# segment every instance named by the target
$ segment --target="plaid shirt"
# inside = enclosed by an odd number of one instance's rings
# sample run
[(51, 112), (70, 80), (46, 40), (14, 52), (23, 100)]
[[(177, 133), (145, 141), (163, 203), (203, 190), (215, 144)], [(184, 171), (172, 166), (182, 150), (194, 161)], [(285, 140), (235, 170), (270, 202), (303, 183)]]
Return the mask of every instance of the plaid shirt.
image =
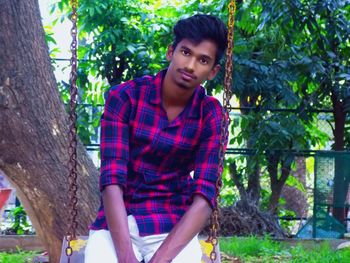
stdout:
[[(204, 87), (198, 86), (186, 107), (177, 118), (169, 122), (161, 101), (161, 83), (166, 71), (162, 71), (153, 77), (147, 76), (133, 80), (111, 88), (105, 106), (101, 121), (101, 163), (100, 192), (108, 185), (117, 184), (123, 188), (125, 205), (128, 215), (132, 214), (135, 218), (138, 225), (140, 236), (145, 236), (170, 232), (173, 227), (188, 209), (192, 202), (194, 194), (198, 194), (204, 197), (213, 208), (214, 206), (216, 190), (215, 185), (217, 179), (222, 115), (222, 108), (219, 102), (213, 97), (205, 95)], [(96, 220), (89, 229), (108, 229), (102, 201)], [(190, 174), (194, 170), (193, 179)]]

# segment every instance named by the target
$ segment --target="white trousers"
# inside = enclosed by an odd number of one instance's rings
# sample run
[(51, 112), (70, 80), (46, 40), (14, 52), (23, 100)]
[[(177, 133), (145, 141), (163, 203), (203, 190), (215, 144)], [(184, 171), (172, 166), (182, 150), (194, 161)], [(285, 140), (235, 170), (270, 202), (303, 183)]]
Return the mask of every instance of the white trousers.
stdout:
[[(88, 242), (85, 251), (85, 263), (118, 263), (117, 257), (111, 236), (109, 230), (97, 230), (95, 231), (90, 231)], [(164, 241), (168, 234), (150, 235), (151, 236), (140, 237), (138, 227), (135, 219), (131, 214), (128, 218), (128, 222), (130, 234), (134, 252), (136, 257), (140, 263), (143, 259), (145, 263), (149, 262), (153, 255)], [(185, 248), (173, 259), (172, 263), (200, 263), (202, 256), (201, 246), (198, 240), (198, 236), (195, 236)]]

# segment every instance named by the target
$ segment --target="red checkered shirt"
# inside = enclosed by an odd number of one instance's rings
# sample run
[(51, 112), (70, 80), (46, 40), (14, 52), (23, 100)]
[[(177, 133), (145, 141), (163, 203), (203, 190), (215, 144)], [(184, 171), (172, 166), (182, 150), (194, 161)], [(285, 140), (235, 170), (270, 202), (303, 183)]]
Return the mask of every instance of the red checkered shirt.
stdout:
[[(203, 87), (198, 86), (186, 107), (177, 118), (169, 122), (161, 101), (161, 84), (166, 71), (161, 71), (155, 76), (145, 76), (111, 88), (105, 106), (101, 121), (101, 163), (100, 192), (108, 185), (118, 184), (123, 188), (125, 206), (128, 214), (134, 216), (138, 225), (140, 236), (168, 233), (188, 209), (191, 204), (195, 194), (202, 195), (214, 208), (216, 191), (215, 184), (217, 179), (222, 115), (222, 107), (216, 98), (206, 95)], [(97, 217), (90, 229), (94, 230), (103, 229), (108, 229), (102, 201)], [(193, 177), (189, 174), (193, 171)]]

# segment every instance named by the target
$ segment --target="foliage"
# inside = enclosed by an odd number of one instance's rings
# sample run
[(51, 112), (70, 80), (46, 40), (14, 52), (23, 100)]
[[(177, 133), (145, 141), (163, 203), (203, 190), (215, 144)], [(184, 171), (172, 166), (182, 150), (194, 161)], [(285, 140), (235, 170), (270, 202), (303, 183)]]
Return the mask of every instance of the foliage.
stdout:
[(347, 115), (350, 96), (349, 91), (349, 78), (350, 66), (348, 58), (350, 54), (350, 1), (330, 1), (326, 0), (320, 1), (313, 1), (291, 0), (286, 4), (262, 0), (261, 3), (263, 7), (261, 26), (270, 26), (278, 24), (280, 32), (284, 35), (286, 42), (286, 46), (290, 51), (290, 60), (294, 66), (296, 79), (293, 84), (294, 92), (299, 95), (301, 99), (300, 108), (305, 110), (301, 117), (307, 119), (307, 109), (314, 108), (333, 107), (339, 125), (334, 125), (333, 130), (335, 141), (343, 141), (340, 130), (344, 129), (344, 124), (340, 124), (340, 115), (343, 119)]
[[(349, 82), (346, 78), (349, 71), (349, 15), (349, 1), (316, 1), (304, 1), (292, 0), (287, 2), (258, 0), (256, 1), (244, 1), (240, 6), (236, 17), (235, 48), (235, 70), (233, 91), (237, 98), (242, 109), (238, 125), (233, 125), (231, 131), (234, 135), (231, 142), (239, 147), (254, 149), (257, 158), (248, 158), (240, 178), (245, 182), (262, 175), (270, 177), (272, 194), (278, 195), (279, 190), (288, 178), (288, 174), (283, 175), (282, 169), (292, 171), (294, 155), (287, 153), (291, 151), (298, 152), (304, 150), (324, 148), (326, 144), (334, 135), (335, 140), (347, 142), (349, 137), (346, 131), (344, 138), (340, 138), (342, 125), (339, 120), (336, 127), (334, 118), (327, 120), (333, 130), (333, 136), (322, 131), (317, 116), (312, 110), (333, 107), (340, 104), (346, 111), (345, 102), (349, 100), (348, 95)], [(268, 172), (251, 172), (256, 168), (257, 162), (262, 168), (269, 167)], [(270, 206), (274, 207), (272, 203), (276, 202), (277, 198), (270, 198)], [(246, 192), (257, 191), (247, 186)], [(330, 92), (334, 95), (333, 102), (329, 97)], [(273, 111), (282, 107), (287, 111)], [(286, 154), (280, 155), (281, 151), (285, 150)], [(349, 130), (346, 124), (345, 131)], [(345, 116), (343, 111), (340, 115)]]
[(8, 231), (16, 233), (18, 235), (22, 235), (26, 233), (27, 233), (30, 228), (30, 226), (27, 219), (27, 215), (22, 205), (21, 205), (10, 210), (10, 215), (13, 219), (14, 221), (9, 230)]
[[(282, 228), (286, 234), (286, 236), (291, 236), (293, 228), (298, 222), (297, 222), (293, 220), (286, 220), (280, 219), (280, 221), (279, 221)], [(279, 218), (283, 217), (292, 218), (296, 217), (296, 213), (294, 211), (283, 208), (280, 208), (278, 212), (278, 216)], [(285, 200), (282, 198), (280, 198), (279, 201), (279, 205), (281, 206), (285, 205)]]
[[(232, 139), (230, 143), (240, 148), (254, 149), (255, 157), (250, 157), (243, 161), (238, 157), (227, 162), (236, 162), (237, 175), (248, 192), (256, 192), (266, 208), (278, 199), (279, 190), (287, 183), (303, 189), (300, 182), (289, 177), (294, 165), (294, 155), (287, 153), (313, 149), (322, 149), (333, 137), (337, 142), (343, 140), (344, 148), (350, 147), (349, 109), (350, 101), (349, 85), (350, 79), (349, 57), (350, 53), (350, 8), (349, 1), (305, 0), (271, 1), (259, 0), (238, 1), (235, 28), (234, 82), (233, 91), (241, 108), (240, 116), (231, 127)], [(80, 42), (78, 54), (80, 60), (78, 72), (79, 102), (90, 107), (79, 107), (78, 130), (79, 136), (85, 144), (91, 143), (91, 138), (97, 135), (104, 96), (110, 86), (146, 74), (152, 74), (166, 66), (165, 56), (166, 48), (172, 39), (171, 28), (180, 17), (192, 15), (196, 13), (210, 13), (220, 17), (227, 22), (227, 0), (218, 0), (206, 1), (201, 0), (181, 1), (142, 0), (136, 1), (92, 1), (79, 1), (78, 15), (79, 38)], [(325, 120), (331, 127), (332, 134), (320, 129), (318, 116), (311, 110), (333, 107), (340, 105), (344, 110), (341, 114), (348, 121), (335, 127), (336, 118), (330, 117)], [(231, 177), (226, 170), (223, 176), (222, 203), (228, 205), (238, 199), (239, 193), (232, 189)], [(222, 71), (214, 81), (205, 84), (209, 94), (221, 92), (224, 75)], [(68, 0), (63, 0), (54, 4), (52, 11), (61, 14), (61, 19), (67, 19), (69, 13)], [(59, 86), (64, 102), (68, 100), (68, 85), (60, 82)], [(47, 27), (47, 41), (54, 44)], [(254, 181), (260, 187), (253, 189), (249, 183)], [(344, 127), (344, 138), (339, 138), (340, 131)], [(260, 181), (269, 182), (270, 189)], [(282, 108), (287, 111), (272, 111)]]
[(234, 186), (228, 167), (227, 167), (230, 162), (232, 162), (231, 158), (228, 158), (225, 162), (224, 168), (222, 176), (222, 187), (220, 192), (221, 200), (220, 205), (224, 207), (230, 206), (234, 204), (238, 199), (239, 201), (239, 194)]
[(260, 238), (255, 237), (240, 238), (236, 237), (230, 238), (224, 238), (220, 239), (220, 250), (226, 254), (237, 257), (244, 262), (308, 262), (325, 262), (329, 263), (344, 262), (349, 262), (350, 258), (350, 249), (345, 249), (336, 251), (332, 250), (328, 242), (309, 244), (309, 249), (302, 241), (294, 246), (290, 245), (287, 243), (279, 242), (275, 241), (268, 237)]
[[(153, 74), (166, 66), (165, 54), (167, 46), (171, 43), (172, 35), (171, 31), (174, 24), (181, 16), (198, 13), (220, 13), (226, 6), (219, 1), (201, 1), (197, 0), (191, 1), (125, 1), (109, 1), (79, 1), (78, 14), (79, 42), (78, 56), (79, 60), (78, 75), (79, 99), (80, 103), (89, 105), (90, 109), (84, 107), (80, 108), (78, 123), (78, 133), (84, 144), (92, 143), (89, 137), (96, 134), (102, 109), (96, 107), (104, 104), (104, 93), (112, 86), (136, 77), (148, 74)], [(67, 18), (70, 12), (69, 1), (65, 0), (53, 4), (51, 12), (61, 13), (61, 17), (55, 19), (54, 24)], [(64, 102), (68, 102), (69, 87), (66, 83), (58, 83)], [(50, 36), (50, 27), (47, 27), (47, 41), (52, 40)], [(97, 112), (91, 116), (90, 110)], [(212, 6), (216, 6), (214, 12)]]
[(5, 263), (23, 263), (32, 262), (34, 257), (39, 253), (35, 251), (24, 251), (18, 248), (16, 249), (18, 250), (11, 252), (1, 252), (0, 255), (0, 262)]

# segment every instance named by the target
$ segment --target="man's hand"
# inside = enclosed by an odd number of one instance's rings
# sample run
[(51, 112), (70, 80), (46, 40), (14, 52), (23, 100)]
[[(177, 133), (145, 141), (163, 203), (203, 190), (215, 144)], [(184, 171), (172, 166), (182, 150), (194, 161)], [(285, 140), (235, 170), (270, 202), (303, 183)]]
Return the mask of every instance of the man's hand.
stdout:
[(209, 205), (203, 197), (199, 195), (195, 195), (194, 200), (188, 211), (184, 215), (171, 231), (167, 237), (162, 244), (155, 253), (151, 259), (150, 263), (168, 263), (172, 261), (180, 252), (200, 231), (204, 226), (211, 214), (211, 209)]
[(130, 251), (126, 251), (122, 253), (123, 254), (117, 256), (118, 260), (118, 263), (140, 263), (137, 259), (135, 255), (133, 250), (128, 250)]
[(117, 185), (109, 185), (103, 190), (102, 195), (106, 217), (109, 230), (116, 252), (119, 263), (139, 263), (134, 253), (130, 236), (126, 211), (124, 202), (122, 189)]
[(166, 259), (167, 258), (162, 258), (162, 256), (160, 252), (158, 250), (153, 256), (149, 262), (150, 263), (171, 263), (172, 260)]

